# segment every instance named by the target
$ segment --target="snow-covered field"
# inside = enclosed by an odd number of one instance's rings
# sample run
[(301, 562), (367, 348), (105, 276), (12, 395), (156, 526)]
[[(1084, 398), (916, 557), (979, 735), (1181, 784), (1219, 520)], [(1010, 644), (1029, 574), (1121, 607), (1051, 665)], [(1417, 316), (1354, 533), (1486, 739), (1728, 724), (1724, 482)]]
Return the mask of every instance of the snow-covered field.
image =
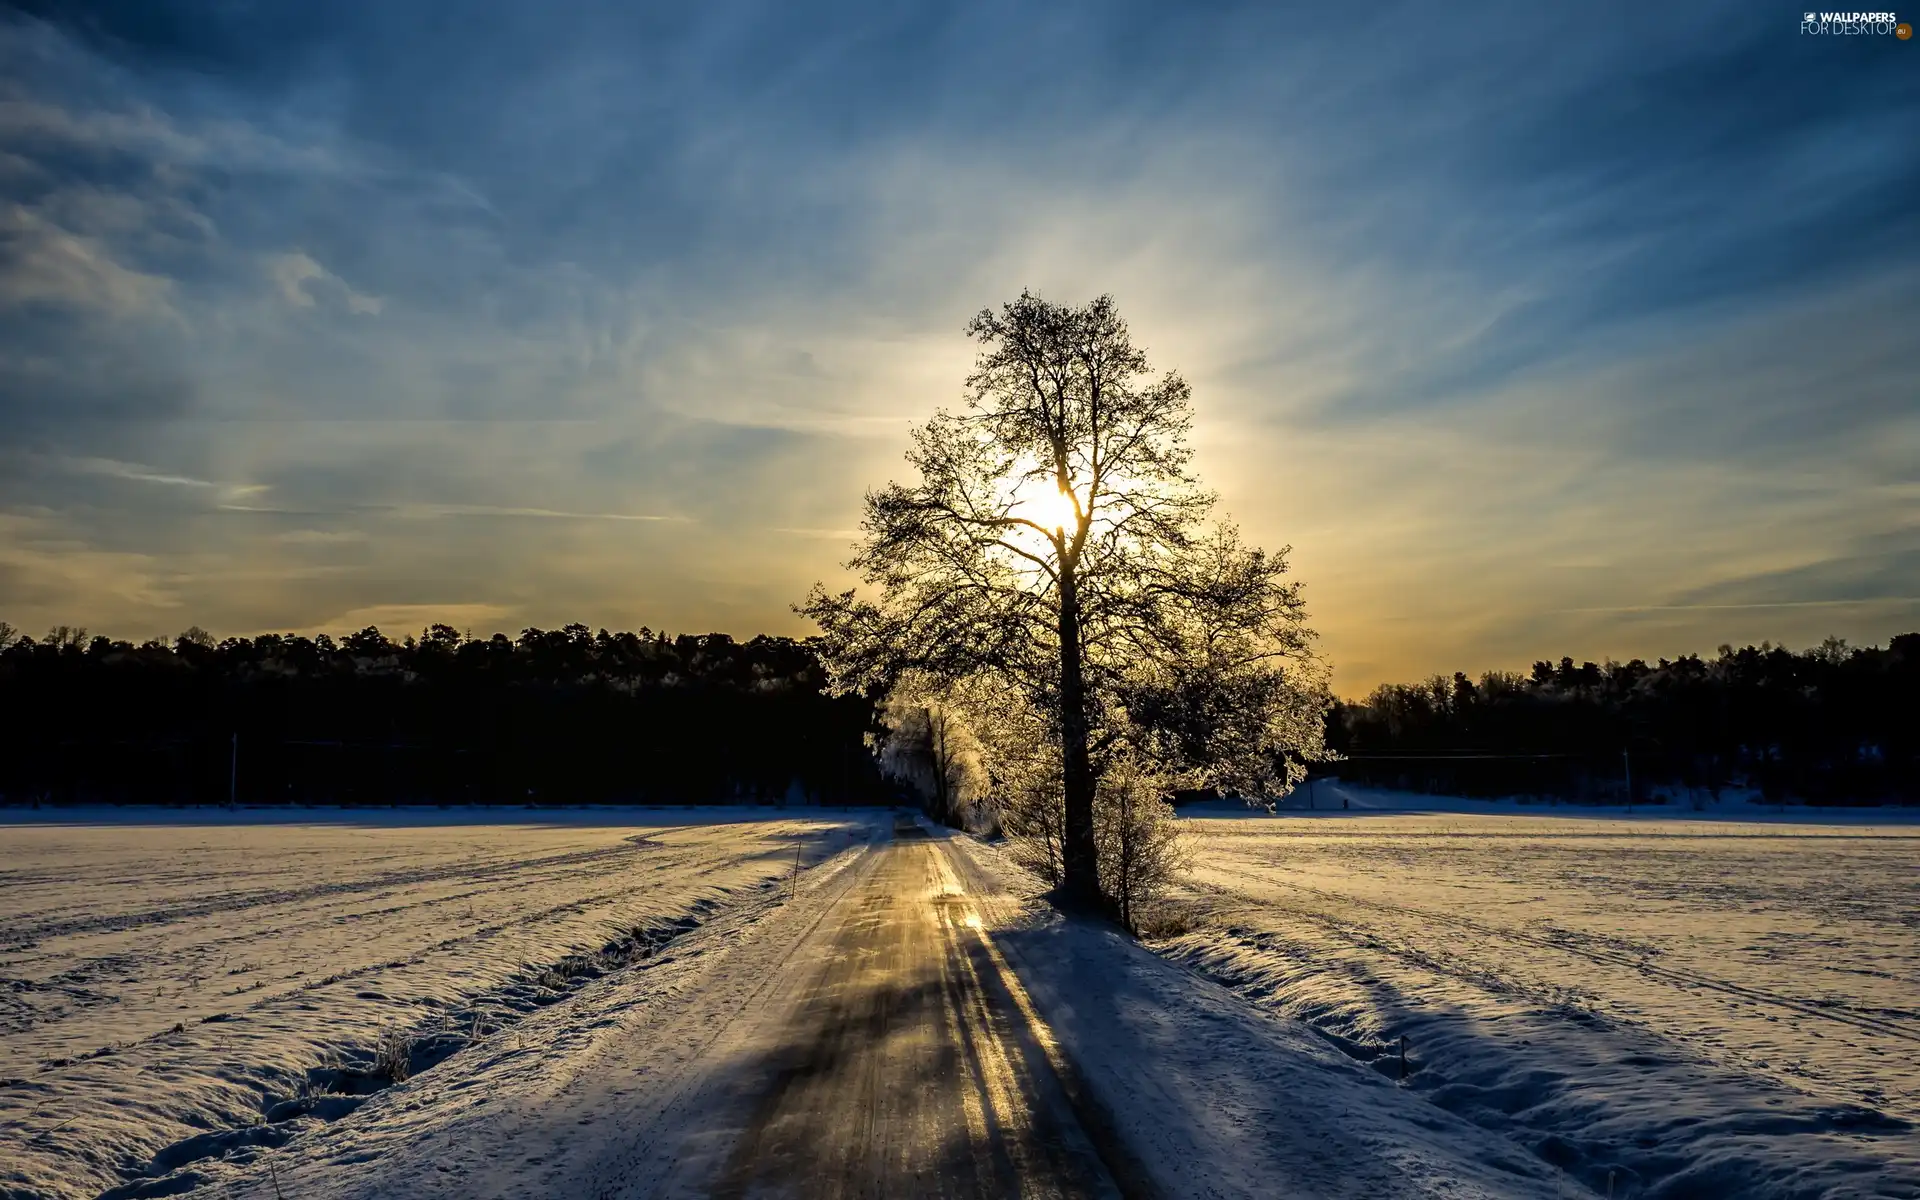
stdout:
[[(235, 1155), (153, 1182), (224, 1200), (483, 1200), (543, 1196), (622, 1200), (693, 1195), (1029, 1196), (1298, 1197), (1302, 1200), (1571, 1200), (1585, 1192), (1513, 1143), (1441, 1111), (1341, 1055), (1301, 1024), (1272, 1020), (1205, 979), (1156, 957), (1106, 925), (1063, 918), (1038, 899), (1040, 885), (996, 848), (936, 829), (931, 837), (854, 845), (801, 875), (791, 897), (736, 905), (638, 968), (605, 977), (408, 1083), (382, 1091), (346, 1120), (311, 1128), (251, 1162)], [(1101, 1130), (1103, 1163), (1124, 1166), (1133, 1190), (1121, 1193), (1024, 1155), (1072, 1147), (1074, 1133), (1029, 1092), (1040, 1057), (1052, 1064), (1047, 1073), (1078, 1079), (1075, 1128)], [(999, 1191), (981, 1184), (981, 1158), (1007, 1158)], [(759, 1176), (743, 1183), (722, 1170), (746, 1149)], [(937, 1098), (970, 1095), (969, 1116), (937, 1114)], [(797, 1153), (766, 1133), (799, 1126), (808, 1137)], [(779, 1102), (797, 1084), (807, 1090), (793, 1107)], [(864, 994), (878, 1009), (849, 1013)], [(873, 1168), (846, 1175), (849, 1157)]]
[[(1352, 808), (1269, 816), (1224, 809), (1184, 818), (1198, 854), (1179, 904), (1193, 928), (1152, 946), (1220, 988), (1100, 927), (1053, 916), (1001, 850), (937, 831), (943, 883), (892, 908), (911, 934), (919, 903), (1031, 994), (1026, 1020), (1058, 1046), (1129, 1151), (1166, 1194), (1261, 1195), (1280, 1179), (1301, 1195), (1720, 1197), (1920, 1197), (1920, 822), (1900, 814), (1618, 813), (1422, 800), (1322, 786), (1319, 800)], [(699, 809), (508, 812), (170, 812), (0, 816), (0, 1198), (203, 1195), (360, 1199), (406, 1195), (647, 1194), (643, 1165), (700, 1142), (738, 1066), (787, 1035), (839, 938), (872, 922), (871, 883), (896, 851), (891, 814)]]
[[(227, 1131), (254, 1123), (307, 1086), (369, 1092), (381, 1038), (404, 1034), (414, 1070), (561, 998), (604, 971), (649, 954), (710, 917), (779, 888), (797, 861), (806, 867), (872, 835), (874, 815), (694, 809), (509, 812), (470, 810), (359, 813), (166, 811), (45, 814), (13, 810), (0, 816), (0, 1196), (93, 1197), (161, 1159), (181, 1162), (233, 1142)], [(283, 1122), (254, 1136), (267, 1145), (292, 1135), (302, 1122)], [(340, 1116), (357, 1098), (334, 1094), (317, 1115)]]
[(1211, 813), (1184, 819), (1196, 850), (1194, 876), (1182, 895), (1193, 930), (1156, 944), (1164, 955), (1198, 968), (1272, 1011), (1307, 1021), (1346, 1052), (1397, 1079), (1402, 1036), (1408, 1044), (1408, 1087), (1443, 1107), (1507, 1135), (1601, 1193), (1619, 1196), (1920, 1196), (1920, 825), (1901, 813), (1707, 815), (1583, 814), (1578, 810), (1429, 802), (1427, 812), (1389, 813), (1397, 798), (1321, 783), (1318, 813)]

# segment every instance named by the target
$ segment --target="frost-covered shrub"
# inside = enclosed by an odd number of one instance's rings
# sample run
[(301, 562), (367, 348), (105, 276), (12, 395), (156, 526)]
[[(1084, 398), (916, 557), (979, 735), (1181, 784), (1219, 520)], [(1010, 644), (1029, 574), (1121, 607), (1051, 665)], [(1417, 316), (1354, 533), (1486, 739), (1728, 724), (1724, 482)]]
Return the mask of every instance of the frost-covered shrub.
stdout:
[(388, 1030), (381, 1038), (375, 1048), (371, 1075), (395, 1084), (403, 1082), (412, 1074), (413, 1038), (402, 1030)]
[[(1185, 847), (1167, 797), (1171, 791), (1168, 779), (1124, 757), (1106, 763), (1093, 798), (1100, 888), (1126, 927), (1136, 930), (1140, 908), (1161, 896), (1188, 864)], [(1052, 886), (1063, 880), (1064, 804), (1057, 757), (1048, 752), (1043, 738), (1015, 743), (1032, 749), (992, 759), (996, 767), (992, 808), (1009, 840), (1009, 850), (1014, 859)]]
[(1121, 921), (1137, 933), (1139, 908), (1159, 898), (1188, 864), (1188, 853), (1167, 797), (1165, 781), (1129, 762), (1112, 765), (1101, 779), (1095, 795), (1095, 829), (1101, 887), (1118, 908)]

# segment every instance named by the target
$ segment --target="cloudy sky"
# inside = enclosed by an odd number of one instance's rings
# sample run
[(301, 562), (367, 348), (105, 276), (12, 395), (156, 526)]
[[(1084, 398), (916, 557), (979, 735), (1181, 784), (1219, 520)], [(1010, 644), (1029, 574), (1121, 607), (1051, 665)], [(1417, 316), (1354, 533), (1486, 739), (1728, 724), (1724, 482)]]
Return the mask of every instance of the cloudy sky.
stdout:
[(856, 4), (546, 0), (540, 3), (59, 1), (0, 14), (0, 617), (32, 632), (59, 621), (136, 639), (199, 624), (219, 633), (560, 625), (803, 633), (788, 607), (814, 579), (838, 580), (863, 489), (899, 472), (908, 425), (960, 396), (969, 315), (1029, 287), (1064, 302), (1112, 292), (1157, 366), (1180, 368), (1196, 386), (1201, 470), (1250, 536), (1292, 550), (1342, 693), (1435, 671), (1524, 665), (1537, 657), (1655, 657), (1750, 640), (1883, 642), (1920, 619), (1920, 39), (1802, 37), (1798, 11), (1747, 4), (1552, 5)]

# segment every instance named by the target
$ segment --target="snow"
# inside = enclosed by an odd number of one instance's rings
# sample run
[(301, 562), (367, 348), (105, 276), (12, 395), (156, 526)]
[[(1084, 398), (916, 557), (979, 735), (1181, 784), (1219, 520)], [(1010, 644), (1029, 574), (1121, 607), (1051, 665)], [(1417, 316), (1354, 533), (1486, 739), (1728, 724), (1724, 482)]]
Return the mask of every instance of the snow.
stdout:
[[(1653, 787), (1652, 800), (1631, 806), (1587, 804), (1546, 796), (1469, 797), (1391, 789), (1348, 783), (1336, 777), (1316, 779), (1297, 788), (1275, 808), (1288, 814), (1334, 818), (1342, 814), (1421, 813), (1523, 814), (1537, 817), (1685, 819), (1695, 821), (1730, 820), (1765, 823), (1841, 825), (1920, 825), (1920, 806), (1779, 804), (1765, 802), (1757, 791), (1741, 788), (1724, 789), (1716, 802), (1702, 789), (1689, 796), (1677, 790)], [(1182, 807), (1183, 814), (1218, 817), (1265, 816), (1267, 810), (1236, 800), (1211, 800)]]
[[(694, 932), (664, 960), (588, 985), (572, 1003), (535, 1015), (521, 1028), (518, 1054), (491, 1041), (412, 1083), (383, 1092), (352, 1118), (301, 1137), (278, 1155), (274, 1180), (213, 1165), (205, 1179), (249, 1200), (271, 1196), (274, 1181), (307, 1200), (544, 1195), (682, 1195), (681, 1182), (726, 1153), (717, 1143), (740, 1067), (799, 1000), (824, 948), (812, 934), (859, 878), (858, 849), (805, 874), (792, 902), (767, 902)], [(1546, 1198), (1578, 1195), (1552, 1169), (1501, 1139), (1443, 1112), (1339, 1055), (1309, 1032), (1255, 1012), (1222, 989), (1101, 927), (1060, 919), (1035, 902), (1036, 884), (995, 851), (962, 837), (941, 837), (953, 890), (970, 896), (993, 947), (1138, 1171), (1167, 1196), (1366, 1197)]]
[(810, 937), (853, 882), (867, 842), (850, 839), (844, 849), (808, 865), (791, 887), (777, 886), (720, 912), (652, 959), (585, 984), (569, 1001), (543, 1009), (404, 1084), (383, 1090), (347, 1119), (306, 1128), (266, 1162), (204, 1161), (192, 1180), (208, 1194), (260, 1200), (280, 1194), (308, 1200), (385, 1197), (649, 1196), (676, 1167), (714, 1154), (709, 1135), (730, 1078), (714, 1065), (737, 1063), (758, 1034), (799, 996), (807, 965), (823, 951)]
[[(1816, 812), (1817, 821), (1439, 805), (1422, 812), (1382, 807), (1264, 816), (1224, 810), (1182, 818), (1198, 853), (1178, 903), (1192, 929), (1148, 946), (1053, 912), (999, 848), (934, 829), (948, 884), (979, 915), (978, 934), (1039, 1037), (1056, 1051), (1089, 1132), (1118, 1165), (1166, 1196), (1439, 1197), (1920, 1197), (1920, 1080), (1909, 1066), (1920, 1035), (1920, 826)], [(86, 822), (0, 821), (0, 1035), (9, 1063), (0, 1093), (0, 1197), (214, 1194), (237, 1200), (668, 1194), (720, 1156), (745, 1063), (787, 1022), (831, 950), (821, 932), (857, 886), (893, 819), (885, 813), (684, 810), (108, 813)], [(385, 1087), (363, 1071), (383, 1032), (413, 1036), (415, 1076)], [(287, 1104), (309, 1078), (343, 1090)]]
[(1186, 816), (1197, 866), (1181, 900), (1193, 930), (1155, 944), (1168, 959), (1193, 967), (1275, 1014), (1306, 1023), (1331, 1047), (1390, 1076), (1398, 1074), (1398, 1039), (1410, 1041), (1410, 1091), (1512, 1140), (1604, 1195), (1611, 1177), (1615, 1196), (1920, 1196), (1920, 1074), (1911, 1065), (1920, 1048), (1920, 833), (1907, 814), (1795, 810), (1754, 819), (1593, 812), (1429, 797), (1422, 812), (1397, 795), (1353, 791), (1348, 810)]
[(147, 1170), (188, 1164), (197, 1155), (248, 1143), (268, 1145), (361, 1104), (360, 1096), (330, 1097), (313, 1113), (234, 1135), (291, 1099), (330, 1061), (329, 1082), (353, 1092), (373, 1089), (363, 1069), (383, 1034), (407, 1034), (416, 1070), (480, 1037), (510, 1037), (529, 1015), (741, 905), (764, 901), (796, 867), (817, 863), (872, 835), (871, 812), (708, 810), (8, 810), (0, 832), (0, 1195), (93, 1196)]

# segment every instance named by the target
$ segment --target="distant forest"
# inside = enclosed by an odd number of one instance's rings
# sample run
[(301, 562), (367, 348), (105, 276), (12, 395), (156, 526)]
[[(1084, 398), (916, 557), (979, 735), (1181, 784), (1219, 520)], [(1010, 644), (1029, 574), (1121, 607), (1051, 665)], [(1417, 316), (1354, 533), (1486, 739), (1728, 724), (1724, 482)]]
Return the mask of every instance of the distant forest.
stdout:
[(1315, 772), (1388, 787), (1478, 796), (1552, 795), (1615, 803), (1629, 798), (1641, 803), (1661, 794), (1680, 800), (1716, 797), (1731, 788), (1751, 789), (1769, 801), (1920, 803), (1920, 633), (1906, 633), (1884, 647), (1858, 648), (1835, 639), (1801, 653), (1768, 644), (1649, 663), (1536, 662), (1530, 673), (1435, 676), (1420, 684), (1381, 686), (1360, 703), (1337, 703), (1329, 717), (1329, 746), (1351, 759), (1318, 767)]
[(341, 639), (270, 635), (217, 641), (196, 627), (174, 640), (135, 645), (63, 627), (38, 640), (0, 629), (0, 802), (226, 803), (317, 803), (721, 803), (726, 802), (869, 803), (887, 794), (864, 742), (875, 714), (869, 701), (826, 696), (824, 673), (809, 647), (793, 639), (594, 632), (581, 625), (470, 640), (444, 624), (396, 642), (371, 627)]
[[(37, 640), (0, 625), (0, 803), (224, 803), (231, 792), (240, 803), (868, 803), (899, 798), (877, 771), (867, 736), (879, 730), (869, 698), (827, 696), (823, 668), (803, 640), (591, 630), (581, 625), (473, 640), (442, 624), (395, 642), (373, 627), (342, 638), (267, 635), (218, 641), (196, 628), (173, 640), (133, 644), (62, 627)], [(1380, 686), (1361, 703), (1336, 702), (1328, 715), (1328, 746), (1346, 757), (1313, 771), (1386, 787), (1480, 796), (1538, 795), (1620, 803), (1630, 774), (1636, 803), (1749, 789), (1772, 801), (1920, 803), (1920, 633), (1904, 633), (1882, 648), (1854, 648), (1834, 639), (1802, 653), (1767, 644), (1657, 662), (1537, 662), (1530, 673), (1435, 676), (1420, 684)]]

